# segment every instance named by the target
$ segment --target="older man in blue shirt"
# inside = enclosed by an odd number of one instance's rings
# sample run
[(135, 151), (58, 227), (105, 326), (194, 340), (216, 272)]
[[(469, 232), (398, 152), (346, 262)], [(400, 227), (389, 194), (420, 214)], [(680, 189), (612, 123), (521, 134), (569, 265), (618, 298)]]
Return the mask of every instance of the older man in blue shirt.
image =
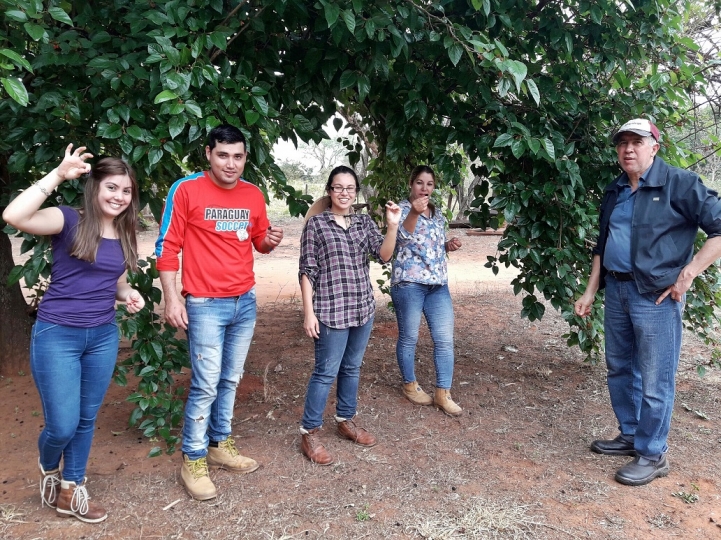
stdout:
[[(620, 434), (615, 439), (592, 441), (591, 450), (600, 454), (634, 456), (633, 460), (618, 470), (614, 479), (625, 485), (643, 485), (668, 474), (667, 441), (675, 396), (675, 378), (680, 352), (682, 332), (682, 314), (686, 293), (695, 277), (721, 256), (721, 205), (716, 192), (707, 188), (695, 173), (667, 165), (657, 154), (660, 137), (658, 128), (647, 119), (634, 119), (621, 126), (613, 136), (620, 165), (624, 172), (606, 187), (600, 211), (599, 240), (593, 251), (592, 269), (585, 292), (575, 303), (575, 314), (584, 317), (589, 315), (597, 289), (605, 287), (605, 310), (604, 323), (608, 385), (612, 407), (619, 423)], [(699, 227), (709, 236), (701, 249), (694, 257), (693, 245)]]

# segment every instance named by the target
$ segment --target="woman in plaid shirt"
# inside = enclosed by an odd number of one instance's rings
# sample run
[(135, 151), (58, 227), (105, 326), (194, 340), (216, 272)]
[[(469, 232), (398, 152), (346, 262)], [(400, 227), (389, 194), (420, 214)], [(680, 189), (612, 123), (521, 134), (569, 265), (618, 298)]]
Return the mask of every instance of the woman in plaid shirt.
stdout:
[(356, 173), (348, 167), (340, 166), (331, 171), (325, 188), (332, 204), (325, 211), (308, 219), (301, 238), (301, 250), (299, 274), (304, 310), (304, 331), (315, 340), (315, 367), (308, 384), (301, 430), (302, 437), (301, 448), (304, 455), (318, 465), (330, 465), (334, 459), (315, 436), (322, 425), (323, 414), (332, 383), (337, 377), (337, 393), (336, 418), (339, 435), (363, 446), (374, 446), (377, 442), (373, 435), (355, 424), (359, 378), (363, 356), (372, 328), (375, 304), (369, 273), (369, 255), (382, 262), (388, 262), (393, 255), (401, 213), (400, 207), (391, 201), (386, 204), (387, 235), (383, 236), (369, 215), (352, 213), (352, 205), (360, 185)]

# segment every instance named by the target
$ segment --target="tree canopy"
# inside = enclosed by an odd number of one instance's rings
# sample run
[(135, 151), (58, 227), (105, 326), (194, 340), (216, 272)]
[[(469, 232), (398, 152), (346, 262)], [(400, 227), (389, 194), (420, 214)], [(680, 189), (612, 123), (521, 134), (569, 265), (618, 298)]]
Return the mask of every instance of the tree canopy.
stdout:
[[(532, 320), (544, 315), (544, 299), (565, 313), (572, 327), (568, 341), (591, 353), (598, 344), (599, 319), (581, 321), (570, 313), (572, 301), (585, 285), (601, 190), (619, 171), (609, 137), (614, 128), (632, 117), (651, 117), (664, 134), (661, 154), (670, 163), (686, 167), (697, 159), (668, 135), (687, 121), (697, 95), (712, 96), (719, 58), (702, 47), (702, 33), (688, 33), (690, 21), (717, 21), (712, 2), (663, 0), (293, 0), (76, 1), (0, 0), (3, 7), (0, 50), (0, 178), (3, 201), (54, 166), (67, 143), (86, 144), (94, 154), (121, 155), (138, 170), (143, 199), (157, 216), (168, 186), (186, 171), (203, 167), (205, 138), (210, 128), (224, 121), (241, 127), (249, 141), (250, 158), (245, 176), (266, 191), (287, 199), (292, 215), (302, 214), (310, 201), (288, 184), (269, 151), (276, 140), (318, 142), (327, 137), (322, 126), (338, 112), (355, 128), (346, 142), (351, 162), (359, 160), (362, 148), (374, 148), (367, 181), (382, 199), (402, 193), (410, 166), (423, 162), (434, 166), (447, 186), (460, 183), (462, 163), (468, 163), (478, 182), (470, 219), (474, 225), (507, 225), (496, 256), (485, 262), (489, 266), (512, 265), (520, 271), (512, 285), (516, 294), (524, 294), (523, 313)], [(719, 278), (712, 270), (689, 302), (697, 329), (712, 323)], [(10, 277), (33, 284), (50, 269), (39, 254)], [(72, 182), (60, 187), (61, 200), (72, 205), (81, 187)], [(1, 248), (0, 260), (9, 258), (8, 248)], [(24, 249), (31, 249), (36, 241), (28, 237)], [(708, 34), (708, 24), (695, 27)]]

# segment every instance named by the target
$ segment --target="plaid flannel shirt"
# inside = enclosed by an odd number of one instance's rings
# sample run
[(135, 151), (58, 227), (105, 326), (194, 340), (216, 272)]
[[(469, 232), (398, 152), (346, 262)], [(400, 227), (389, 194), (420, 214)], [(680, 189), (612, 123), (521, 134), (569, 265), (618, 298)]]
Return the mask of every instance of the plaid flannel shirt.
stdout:
[(313, 288), (313, 309), (318, 320), (328, 327), (342, 329), (364, 325), (375, 313), (375, 302), (369, 272), (369, 255), (380, 261), (379, 251), (384, 239), (377, 226), (367, 214), (353, 214), (349, 227), (345, 230), (336, 223), (333, 214), (328, 210), (309, 219), (302, 233), (299, 278), (306, 275)]

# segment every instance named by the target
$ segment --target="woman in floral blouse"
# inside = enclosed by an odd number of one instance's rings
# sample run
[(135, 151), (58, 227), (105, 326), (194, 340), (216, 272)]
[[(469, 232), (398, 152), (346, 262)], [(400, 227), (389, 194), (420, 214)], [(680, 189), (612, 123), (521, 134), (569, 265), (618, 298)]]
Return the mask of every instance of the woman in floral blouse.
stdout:
[[(399, 334), (396, 349), (397, 360), (403, 380), (403, 393), (408, 400), (417, 405), (434, 405), (447, 414), (458, 417), (463, 410), (451, 399), (450, 390), (452, 383), (454, 360), (453, 340), (454, 322), (453, 307), (448, 287), (446, 253), (461, 248), (461, 241), (456, 236), (446, 241), (446, 220), (430, 201), (430, 196), (435, 187), (435, 175), (430, 167), (418, 166), (410, 173), (410, 196), (399, 204), (402, 211), (396, 246), (396, 257), (393, 264), (391, 287), (391, 295), (396, 312)], [(434, 345), (434, 360), (436, 375), (436, 386), (433, 398), (424, 392), (417, 382), (414, 370), (415, 353), (421, 319), (421, 314), (425, 315)]]

